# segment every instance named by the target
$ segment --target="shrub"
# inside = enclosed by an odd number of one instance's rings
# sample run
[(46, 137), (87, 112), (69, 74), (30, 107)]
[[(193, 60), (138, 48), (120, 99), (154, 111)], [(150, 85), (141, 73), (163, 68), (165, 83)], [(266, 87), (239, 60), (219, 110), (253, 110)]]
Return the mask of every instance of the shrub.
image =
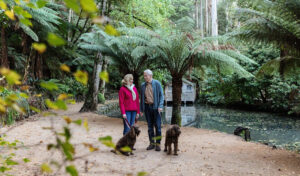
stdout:
[(103, 94), (101, 93), (99, 93), (98, 96), (98, 103), (103, 104), (105, 103), (105, 98)]

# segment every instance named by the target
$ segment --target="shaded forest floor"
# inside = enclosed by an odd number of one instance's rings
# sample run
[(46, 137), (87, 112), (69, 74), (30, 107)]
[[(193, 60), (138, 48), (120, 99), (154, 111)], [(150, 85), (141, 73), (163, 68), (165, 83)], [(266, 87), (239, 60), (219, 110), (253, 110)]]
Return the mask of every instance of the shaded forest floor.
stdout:
[[(227, 176), (252, 175), (273, 176), (282, 175), (286, 176), (295, 175), (300, 175), (300, 155), (294, 152), (283, 150), (274, 150), (267, 146), (258, 143), (246, 142), (236, 136), (209, 130), (186, 127), (181, 128), (182, 134), (179, 140), (179, 147), (180, 151), (178, 156), (168, 156), (163, 152), (145, 151), (148, 144), (147, 127), (145, 122), (138, 122), (142, 132), (138, 138), (133, 156), (127, 157), (116, 155), (110, 152), (110, 149), (100, 143), (97, 138), (109, 135), (113, 137), (115, 143), (122, 135), (123, 125), (121, 119), (111, 118), (93, 113), (77, 113), (83, 104), (79, 103), (74, 105), (70, 105), (68, 111), (57, 111), (59, 116), (65, 115), (75, 119), (87, 117), (89, 125), (89, 129), (88, 133), (83, 127), (71, 124), (72, 136), (71, 142), (76, 146), (76, 156), (88, 155), (82, 159), (77, 160), (72, 164), (76, 165), (80, 175), (92, 176), (95, 175), (135, 175), (141, 171), (148, 172), (151, 176), (160, 175), (165, 176), (169, 175), (189, 176), (187, 175), (205, 176), (214, 175), (218, 176), (222, 175)], [(47, 145), (55, 140), (51, 132), (42, 128), (50, 126), (50, 119), (52, 119), (54, 125), (57, 130), (61, 129), (65, 123), (63, 119), (57, 116), (49, 117), (42, 117), (35, 115), (24, 121), (18, 123), (13, 126), (0, 129), (1, 133), (6, 132), (7, 136), (6, 139), (12, 141), (16, 139), (22, 141), (26, 147), (13, 151), (16, 155), (17, 160), (21, 161), (25, 157), (30, 158), (31, 162), (17, 165), (9, 173), (22, 176), (29, 175), (42, 175), (40, 171), (40, 164), (51, 161), (51, 159), (59, 160), (61, 156), (59, 152), (55, 152), (47, 151)], [(81, 143), (90, 143), (99, 148), (99, 150), (90, 155), (88, 149)], [(165, 125), (162, 130), (164, 140), (165, 130), (169, 126)], [(63, 169), (58, 175), (67, 175)], [(87, 164), (84, 163), (88, 160)]]

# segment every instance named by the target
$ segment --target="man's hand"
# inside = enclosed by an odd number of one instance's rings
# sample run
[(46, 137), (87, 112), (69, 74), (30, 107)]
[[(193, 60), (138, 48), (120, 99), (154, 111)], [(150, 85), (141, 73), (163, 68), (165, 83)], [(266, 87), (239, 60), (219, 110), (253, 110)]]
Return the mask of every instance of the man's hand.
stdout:
[(123, 119), (126, 119), (127, 118), (126, 114), (123, 114)]
[(143, 112), (140, 112), (140, 116), (142, 117), (143, 116)]
[(162, 108), (158, 108), (158, 112), (160, 113), (164, 110)]

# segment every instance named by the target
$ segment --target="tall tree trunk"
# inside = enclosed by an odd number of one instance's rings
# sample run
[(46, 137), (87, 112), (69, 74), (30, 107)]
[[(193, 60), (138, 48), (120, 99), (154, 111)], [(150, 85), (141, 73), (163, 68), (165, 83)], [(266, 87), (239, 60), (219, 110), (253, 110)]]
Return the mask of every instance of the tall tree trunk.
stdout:
[(209, 36), (209, 0), (205, 0), (205, 28), (206, 36)]
[(22, 32), (21, 37), (22, 35), (22, 40), (21, 44), (22, 48), (22, 54), (26, 56), (29, 52), (28, 42), (27, 38), (28, 40), (28, 37), (25, 32), (22, 31), (21, 34)]
[[(100, 83), (99, 88), (100, 86), (99, 90), (101, 94), (105, 95), (105, 87), (106, 83), (104, 79), (103, 81), (101, 78)], [(108, 63), (108, 61), (104, 58), (102, 67), (102, 71), (107, 71)]]
[(279, 73), (282, 79), (284, 80), (285, 67), (286, 65), (284, 57), (288, 55), (288, 54), (284, 48), (285, 47), (281, 47), (280, 52), (280, 58), (279, 69)]
[(198, 4), (198, 0), (195, 0), (195, 17), (196, 25), (196, 29), (199, 29), (199, 11)]
[(172, 97), (173, 101), (172, 110), (172, 115), (171, 124), (177, 124), (181, 126), (181, 104), (182, 86), (182, 75), (172, 75)]
[[(73, 14), (74, 14), (73, 10), (69, 9), (68, 21), (71, 25), (72, 24)], [(71, 42), (72, 38), (72, 31), (69, 27), (68, 36), (68, 41)], [(79, 17), (80, 19), (80, 16)], [(75, 31), (74, 32), (75, 34)]]
[(3, 25), (1, 28), (1, 43), (2, 49), (1, 47), (2, 52), (1, 59), (1, 67), (4, 67), (9, 68), (8, 55), (8, 51), (5, 32), (5, 28)]
[(228, 28), (229, 24), (228, 26), (229, 22), (229, 3), (226, 3), (225, 12), (226, 17), (226, 21), (225, 32), (228, 33)]
[(38, 54), (37, 57), (36, 61), (35, 64), (36, 62), (35, 69), (36, 76), (38, 79), (42, 79), (43, 77), (43, 60), (42, 55)]
[(105, 14), (106, 8), (107, 4), (106, 6), (107, 0), (103, 0), (103, 4), (102, 8), (103, 6), (102, 10), (102, 14), (100, 15), (104, 16)]
[(88, 83), (89, 88), (88, 89), (83, 107), (80, 110), (80, 112), (84, 112), (95, 111), (97, 110), (98, 101), (99, 83), (100, 77), (99, 79), (99, 74), (101, 71), (102, 66), (101, 63), (103, 57), (101, 53), (99, 52), (96, 57), (94, 63), (95, 63), (94, 66), (92, 75), (89, 80)]
[(200, 0), (200, 21), (199, 19), (200, 25), (201, 36), (203, 39), (204, 35), (204, 30), (203, 15), (203, 0)]
[(212, 23), (211, 21), (212, 36), (218, 36), (218, 27), (217, 12), (217, 0), (211, 0), (211, 15)]
[(24, 70), (24, 74), (22, 84), (27, 84), (27, 81), (30, 74), (31, 65), (31, 61), (33, 57), (34, 59), (36, 51), (31, 48), (29, 56), (27, 57), (26, 64)]

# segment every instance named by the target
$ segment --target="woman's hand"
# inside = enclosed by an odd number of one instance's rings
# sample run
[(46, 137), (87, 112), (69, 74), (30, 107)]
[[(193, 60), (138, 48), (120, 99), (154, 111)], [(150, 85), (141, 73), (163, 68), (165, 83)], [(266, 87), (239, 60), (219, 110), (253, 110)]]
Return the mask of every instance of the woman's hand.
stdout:
[(137, 112), (136, 117), (136, 119), (139, 119), (139, 114)]
[(127, 118), (126, 114), (123, 114), (123, 119), (126, 119)]

